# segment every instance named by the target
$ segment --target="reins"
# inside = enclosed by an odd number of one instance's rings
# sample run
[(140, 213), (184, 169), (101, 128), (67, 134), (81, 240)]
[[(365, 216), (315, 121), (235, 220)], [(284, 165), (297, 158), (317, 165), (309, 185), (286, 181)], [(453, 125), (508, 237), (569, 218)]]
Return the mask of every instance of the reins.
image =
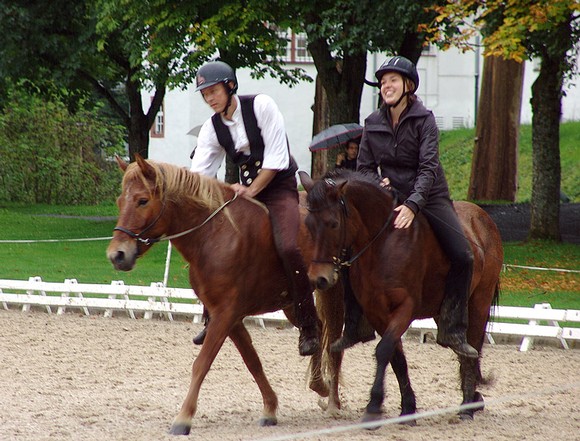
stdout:
[[(394, 210), (391, 211), (387, 219), (379, 230), (367, 244), (362, 249), (349, 259), (345, 260), (345, 256), (349, 255), (345, 244), (346, 240), (346, 219), (348, 215), (347, 205), (345, 196), (341, 196), (339, 203), (342, 206), (341, 213), (342, 218), (341, 223), (341, 244), (339, 256), (332, 256), (332, 262), (337, 272), (344, 267), (348, 268), (365, 253), (386, 229), (390, 224), (394, 215)], [(336, 186), (336, 183), (331, 178), (326, 178), (325, 181), (327, 185)], [(393, 208), (396, 206), (398, 201), (397, 192), (393, 192)], [(316, 209), (316, 210), (308, 208), (310, 212), (320, 211), (324, 208)], [(314, 260), (312, 262), (325, 263)]]
[[(392, 209), (386, 221), (381, 228), (369, 242), (353, 257), (346, 261), (342, 261), (339, 259), (334, 263), (340, 267), (349, 267), (371, 246), (386, 229), (390, 224), (392, 220), (394, 213)], [(393, 207), (395, 207), (397, 203), (397, 197), (395, 192), (393, 200)], [(346, 255), (346, 250), (343, 246), (342, 252)]]
[(115, 227), (113, 231), (120, 231), (128, 235), (139, 242), (149, 246), (162, 241), (170, 240), (181, 237), (201, 228), (209, 222), (214, 217), (238, 197), (238, 193), (234, 193), (233, 197), (225, 202), (211, 213), (201, 224), (176, 234), (154, 238), (143, 238), (142, 235), (152, 228), (159, 220), (165, 208), (165, 200), (162, 207), (162, 208), (156, 217), (144, 230), (139, 233), (135, 233), (123, 227)]

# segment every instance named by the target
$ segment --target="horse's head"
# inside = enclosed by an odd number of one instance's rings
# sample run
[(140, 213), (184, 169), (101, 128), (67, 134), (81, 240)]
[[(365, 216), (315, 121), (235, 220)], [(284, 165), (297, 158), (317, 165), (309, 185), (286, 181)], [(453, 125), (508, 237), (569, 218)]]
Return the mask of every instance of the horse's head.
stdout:
[(136, 162), (129, 165), (118, 159), (119, 165), (125, 173), (123, 178), (121, 195), (116, 199), (119, 210), (119, 216), (117, 224), (114, 230), (113, 237), (107, 249), (107, 255), (116, 270), (129, 271), (134, 267), (137, 258), (146, 252), (152, 246), (152, 241), (164, 234), (165, 223), (162, 217), (164, 209), (160, 169), (145, 160), (140, 156), (136, 154)]
[(337, 282), (340, 268), (346, 245), (347, 233), (345, 222), (346, 214), (346, 207), (344, 197), (345, 186), (348, 180), (339, 179), (335, 180), (329, 177), (314, 182), (306, 172), (299, 172), (300, 181), (308, 194), (307, 199), (308, 212), (305, 222), (314, 242), (313, 256), (309, 268), (308, 274), (311, 281), (317, 289), (325, 290), (331, 287)]

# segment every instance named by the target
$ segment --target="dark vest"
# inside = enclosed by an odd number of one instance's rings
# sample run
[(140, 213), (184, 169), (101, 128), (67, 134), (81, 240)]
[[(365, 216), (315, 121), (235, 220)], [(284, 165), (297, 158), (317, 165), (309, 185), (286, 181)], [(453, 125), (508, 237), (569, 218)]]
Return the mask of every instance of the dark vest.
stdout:
[[(255, 95), (253, 96), (239, 96), (244, 125), (248, 138), (250, 146), (250, 155), (248, 156), (240, 152), (236, 152), (234, 143), (228, 128), (217, 113), (212, 116), (212, 123), (217, 136), (218, 141), (225, 150), (227, 155), (240, 169), (240, 180), (243, 185), (249, 186), (257, 176), (262, 167), (265, 146), (256, 118), (253, 108)], [(279, 182), (291, 176), (294, 176), (298, 168), (294, 159), (290, 154), (290, 164), (288, 168), (277, 172), (273, 180), (268, 184), (267, 188), (273, 187)]]

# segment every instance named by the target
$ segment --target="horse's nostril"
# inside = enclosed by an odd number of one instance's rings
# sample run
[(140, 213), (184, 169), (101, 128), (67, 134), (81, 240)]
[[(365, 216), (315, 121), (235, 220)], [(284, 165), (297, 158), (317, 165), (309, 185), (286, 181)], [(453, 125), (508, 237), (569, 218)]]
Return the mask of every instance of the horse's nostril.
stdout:
[(115, 256), (114, 258), (114, 262), (117, 263), (121, 263), (125, 261), (125, 253), (122, 251), (118, 251)]
[(318, 277), (316, 281), (316, 285), (318, 289), (324, 290), (328, 288), (329, 286), (328, 280), (326, 278), (322, 277)]

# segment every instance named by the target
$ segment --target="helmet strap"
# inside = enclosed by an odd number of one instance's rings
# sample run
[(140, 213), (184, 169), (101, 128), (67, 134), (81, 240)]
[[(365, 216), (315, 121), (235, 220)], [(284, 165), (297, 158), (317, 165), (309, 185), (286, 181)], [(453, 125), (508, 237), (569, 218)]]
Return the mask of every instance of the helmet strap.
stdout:
[(410, 92), (406, 91), (406, 81), (404, 77), (403, 78), (403, 91), (400, 97), (397, 101), (392, 107), (397, 107), (401, 102), (406, 95), (409, 95), (409, 93)]
[(226, 118), (227, 114), (232, 102), (232, 97), (234, 94), (234, 89), (229, 86), (228, 82), (224, 81), (223, 85), (226, 89), (226, 91), (228, 95), (228, 100), (224, 109), (222, 113)]

